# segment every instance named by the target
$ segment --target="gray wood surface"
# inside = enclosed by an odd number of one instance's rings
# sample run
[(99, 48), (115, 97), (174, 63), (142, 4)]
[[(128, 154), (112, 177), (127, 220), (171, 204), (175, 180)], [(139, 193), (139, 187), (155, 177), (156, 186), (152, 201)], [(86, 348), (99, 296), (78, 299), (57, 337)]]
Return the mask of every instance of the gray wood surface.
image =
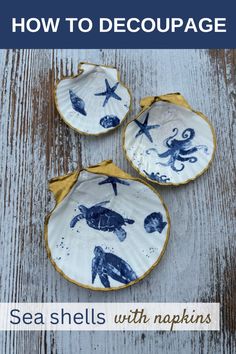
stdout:
[[(84, 302), (174, 302), (221, 301), (222, 308), (220, 332), (180, 332), (176, 333), (152, 332), (113, 332), (43, 332), (12, 332), (0, 333), (0, 353), (99, 353), (167, 354), (186, 353), (236, 353), (235, 338), (236, 249), (235, 234), (235, 126), (236, 51), (228, 50), (16, 50), (1, 50), (0, 55), (0, 207), (1, 229), (0, 286), (0, 301), (51, 302)], [(156, 95), (180, 91), (192, 106), (206, 114), (216, 129), (218, 147), (214, 162), (207, 173), (188, 185), (180, 187), (158, 187), (169, 209), (172, 225), (169, 245), (161, 263), (146, 279), (134, 286), (117, 292), (99, 293), (82, 289), (66, 281), (55, 271), (47, 257), (43, 236), (44, 218), (55, 202), (47, 189), (47, 182), (51, 177), (66, 173), (82, 166), (87, 166), (111, 158), (119, 166), (130, 173), (135, 174), (122, 153), (121, 134), (123, 126), (110, 135), (99, 138), (81, 136), (66, 126), (59, 118), (54, 106), (53, 89), (55, 81), (64, 75), (77, 74), (77, 66), (80, 61), (85, 61), (115, 65), (120, 69), (122, 78), (133, 92), (133, 110), (128, 120), (139, 110), (139, 99), (146, 95)]]

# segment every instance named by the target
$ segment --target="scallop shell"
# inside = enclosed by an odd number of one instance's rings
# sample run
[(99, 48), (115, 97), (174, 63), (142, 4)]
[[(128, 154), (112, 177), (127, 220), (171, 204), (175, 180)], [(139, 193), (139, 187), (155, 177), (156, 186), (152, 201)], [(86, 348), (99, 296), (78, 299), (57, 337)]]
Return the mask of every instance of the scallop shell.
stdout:
[(68, 175), (56, 178), (50, 181), (50, 190), (54, 193), (56, 200), (56, 206), (46, 219), (45, 226), (45, 235), (46, 245), (49, 257), (56, 270), (68, 280), (82, 287), (91, 289), (108, 291), (127, 287), (137, 282), (143, 278), (156, 266), (164, 252), (169, 238), (170, 221), (168, 212), (159, 194), (150, 186), (141, 180), (133, 177), (121, 170), (110, 161), (105, 161), (100, 164)]
[(106, 66), (87, 63), (80, 63), (78, 75), (73, 77), (67, 77), (61, 80), (57, 85), (55, 91), (55, 98), (57, 109), (65, 123), (80, 133), (90, 135), (98, 135), (103, 134), (118, 127), (123, 121), (130, 110), (131, 102), (131, 96), (127, 87), (120, 82), (119, 74), (116, 68)]
[(187, 183), (195, 179), (207, 170), (210, 163), (213, 159), (216, 146), (216, 140), (214, 130), (207, 118), (201, 113), (193, 110), (182, 96), (178, 94), (170, 94), (158, 97), (148, 97), (141, 100), (141, 104), (142, 110), (138, 116), (128, 123), (124, 131), (124, 138), (123, 147), (128, 160), (139, 173), (150, 181), (163, 185), (179, 185)]

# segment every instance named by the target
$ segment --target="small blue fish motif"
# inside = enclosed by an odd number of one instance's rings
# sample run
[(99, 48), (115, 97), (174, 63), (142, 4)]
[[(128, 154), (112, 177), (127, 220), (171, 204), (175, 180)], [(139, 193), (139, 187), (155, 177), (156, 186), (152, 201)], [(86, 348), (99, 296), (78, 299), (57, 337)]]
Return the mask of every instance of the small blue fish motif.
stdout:
[(117, 183), (129, 186), (130, 184), (128, 182), (115, 177), (109, 177), (105, 179), (105, 180), (98, 183), (99, 185), (103, 185), (109, 183), (111, 184), (114, 192), (115, 196), (117, 196)]
[(105, 99), (103, 103), (103, 107), (105, 107), (108, 102), (110, 98), (113, 98), (120, 101), (122, 100), (120, 96), (118, 96), (115, 92), (119, 84), (119, 82), (117, 82), (112, 88), (109, 84), (107, 79), (105, 79), (106, 90), (104, 92), (98, 93), (93, 94), (96, 96), (105, 96)]
[(102, 127), (107, 129), (110, 128), (118, 126), (120, 124), (120, 120), (117, 116), (113, 115), (107, 115), (102, 118), (101, 117), (100, 124)]
[(78, 112), (85, 116), (87, 115), (86, 111), (85, 110), (85, 102), (79, 97), (70, 89), (69, 92), (70, 98), (72, 105), (73, 109)]
[(137, 275), (136, 274), (128, 263), (119, 257), (113, 254), (114, 253), (105, 252), (102, 247), (96, 246), (94, 249), (94, 254), (95, 256), (92, 261), (92, 282), (93, 284), (97, 275), (99, 276), (101, 282), (105, 288), (110, 288), (110, 282), (108, 276), (115, 280), (123, 284), (127, 284), (137, 279)]
[(167, 222), (165, 222), (164, 223), (162, 214), (159, 212), (153, 212), (145, 218), (144, 223), (144, 227), (147, 233), (152, 233), (156, 231), (160, 232), (161, 234), (163, 230), (167, 224)]
[(166, 182), (170, 181), (170, 177), (169, 179), (166, 175), (160, 175), (160, 173), (159, 172), (155, 173), (154, 172), (150, 173), (146, 172), (148, 171), (143, 170), (143, 171), (146, 175), (149, 178), (154, 181), (162, 183), (166, 183)]
[(88, 226), (94, 229), (106, 232), (113, 232), (118, 238), (121, 242), (125, 240), (126, 236), (126, 231), (121, 227), (127, 224), (133, 224), (135, 221), (131, 219), (123, 218), (123, 216), (116, 212), (103, 206), (110, 202), (109, 201), (106, 201), (95, 204), (93, 207), (88, 208), (83, 205), (78, 206), (80, 213), (71, 219), (70, 226), (73, 229), (79, 220), (85, 219)]

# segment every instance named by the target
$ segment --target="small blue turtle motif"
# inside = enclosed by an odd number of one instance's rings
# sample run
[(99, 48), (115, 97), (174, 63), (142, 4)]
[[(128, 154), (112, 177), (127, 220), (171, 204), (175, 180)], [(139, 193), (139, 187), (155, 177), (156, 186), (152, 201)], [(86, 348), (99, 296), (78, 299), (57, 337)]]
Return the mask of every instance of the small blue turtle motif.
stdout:
[(119, 84), (119, 82), (118, 82), (112, 87), (110, 87), (110, 86), (107, 79), (105, 79), (106, 90), (103, 92), (99, 93), (95, 93), (95, 96), (105, 96), (105, 99), (103, 103), (103, 108), (107, 104), (110, 98), (113, 98), (117, 100), (122, 100), (121, 97), (116, 94), (115, 91), (117, 88)]
[(94, 249), (94, 254), (95, 256), (92, 261), (92, 282), (93, 284), (97, 275), (98, 275), (102, 283), (105, 288), (110, 288), (110, 282), (108, 276), (115, 280), (123, 284), (127, 284), (137, 279), (137, 276), (129, 264), (119, 257), (111, 253), (105, 252), (102, 247), (96, 246)]
[(85, 110), (85, 102), (79, 97), (70, 89), (69, 92), (70, 98), (72, 105), (73, 109), (78, 112), (85, 116), (87, 115), (86, 111)]
[(106, 129), (118, 126), (120, 124), (120, 120), (117, 116), (113, 115), (107, 115), (102, 118), (101, 117), (100, 124), (101, 126)]
[(117, 194), (117, 184), (121, 184), (129, 186), (131, 184), (126, 181), (120, 179), (116, 177), (111, 177), (111, 176), (102, 181), (97, 184), (102, 185), (110, 183), (112, 186), (115, 196), (117, 196), (118, 192)]
[(147, 233), (152, 233), (156, 231), (160, 232), (161, 234), (163, 230), (167, 224), (167, 222), (165, 222), (164, 223), (162, 214), (159, 212), (153, 212), (145, 218), (144, 223), (144, 227)]
[(110, 209), (104, 207), (105, 204), (109, 203), (109, 201), (105, 201), (88, 208), (83, 205), (79, 205), (79, 210), (81, 213), (77, 215), (72, 219), (69, 226), (73, 229), (79, 220), (86, 219), (87, 225), (94, 229), (103, 231), (112, 232), (117, 236), (120, 241), (124, 241), (126, 237), (126, 231), (121, 227), (127, 224), (132, 224), (136, 221), (124, 218), (118, 213)]

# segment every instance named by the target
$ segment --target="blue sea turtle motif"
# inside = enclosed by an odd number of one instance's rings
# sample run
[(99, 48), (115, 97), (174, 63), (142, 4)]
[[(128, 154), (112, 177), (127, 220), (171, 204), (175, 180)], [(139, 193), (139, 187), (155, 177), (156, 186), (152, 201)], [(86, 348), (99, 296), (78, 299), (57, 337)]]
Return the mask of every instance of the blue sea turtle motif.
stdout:
[(87, 115), (86, 111), (85, 110), (85, 102), (79, 97), (70, 89), (69, 92), (70, 98), (72, 105), (73, 109), (78, 112), (85, 116)]
[(100, 124), (101, 126), (106, 129), (118, 126), (120, 124), (120, 120), (117, 116), (113, 115), (107, 115), (102, 118), (101, 117)]
[(102, 283), (105, 288), (110, 288), (110, 282), (108, 276), (119, 282), (125, 284), (127, 284), (137, 279), (137, 276), (129, 264), (119, 257), (111, 253), (105, 252), (102, 247), (96, 246), (94, 249), (94, 254), (95, 256), (92, 261), (92, 282), (93, 284), (97, 275), (98, 275)]
[[(146, 153), (149, 154), (153, 151), (157, 154), (159, 158), (168, 158), (168, 161), (166, 163), (158, 162), (156, 163), (163, 166), (169, 166), (173, 171), (178, 172), (182, 171), (185, 167), (184, 162), (194, 163), (198, 160), (196, 156), (188, 156), (199, 151), (197, 150), (203, 149), (204, 153), (208, 155), (208, 149), (206, 145), (200, 145), (192, 147), (192, 141), (195, 136), (195, 132), (194, 129), (190, 128), (185, 129), (182, 134), (182, 140), (175, 139), (178, 133), (178, 128), (173, 128), (173, 135), (164, 140), (164, 145), (168, 148), (165, 152), (161, 153), (158, 152), (157, 149), (153, 148), (146, 150)], [(176, 161), (182, 162), (179, 168), (176, 167)]]
[(117, 194), (117, 184), (121, 184), (129, 186), (131, 184), (126, 181), (119, 179), (120, 178), (109, 176), (111, 177), (109, 177), (102, 181), (97, 184), (102, 185), (110, 183), (112, 186), (115, 196), (117, 196), (118, 192)]
[(153, 212), (145, 218), (144, 223), (144, 227), (147, 233), (152, 233), (156, 231), (160, 232), (161, 234), (163, 230), (167, 224), (167, 222), (165, 222), (164, 223), (162, 214), (159, 212)]
[(105, 99), (103, 103), (103, 108), (107, 104), (110, 98), (113, 98), (117, 100), (122, 100), (121, 97), (116, 94), (115, 91), (117, 88), (119, 84), (119, 82), (118, 82), (112, 87), (110, 87), (110, 86), (107, 79), (105, 79), (106, 90), (103, 92), (99, 93), (95, 93), (95, 96), (105, 96)]
[(87, 225), (94, 229), (103, 231), (112, 232), (117, 236), (120, 241), (124, 241), (126, 237), (126, 231), (121, 227), (127, 224), (133, 224), (135, 221), (131, 219), (124, 218), (118, 213), (110, 209), (104, 207), (105, 204), (109, 203), (109, 201), (105, 201), (97, 204), (89, 208), (88, 208), (83, 205), (79, 205), (79, 210), (81, 213), (77, 215), (72, 219), (70, 223), (70, 227), (72, 228), (76, 225), (79, 220), (86, 219)]

